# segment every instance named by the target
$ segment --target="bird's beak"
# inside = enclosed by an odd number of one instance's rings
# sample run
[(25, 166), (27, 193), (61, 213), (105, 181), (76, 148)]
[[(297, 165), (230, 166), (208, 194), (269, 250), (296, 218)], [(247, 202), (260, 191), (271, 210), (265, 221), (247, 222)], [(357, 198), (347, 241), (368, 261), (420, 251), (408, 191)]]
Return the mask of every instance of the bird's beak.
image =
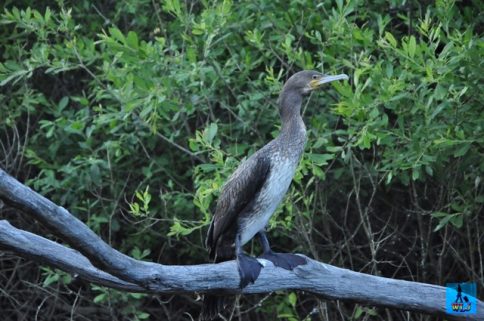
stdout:
[(326, 75), (322, 76), (322, 78), (314, 80), (311, 81), (310, 84), (311, 89), (315, 89), (319, 88), (323, 84), (338, 80), (347, 80), (350, 78), (345, 74), (339, 74), (337, 75)]

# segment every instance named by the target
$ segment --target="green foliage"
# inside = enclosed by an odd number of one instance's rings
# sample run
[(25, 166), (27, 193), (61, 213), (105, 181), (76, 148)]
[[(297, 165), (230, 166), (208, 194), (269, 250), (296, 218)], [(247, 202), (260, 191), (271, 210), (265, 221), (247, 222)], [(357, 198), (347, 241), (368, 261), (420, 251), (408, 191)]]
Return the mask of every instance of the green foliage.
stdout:
[(56, 269), (55, 270), (47, 267), (42, 267), (44, 280), (42, 284), (43, 287), (47, 287), (55, 283), (60, 283), (66, 285), (71, 283), (72, 279), (71, 275), (63, 271)]
[(150, 202), (152, 197), (148, 190), (150, 186), (147, 186), (145, 190), (142, 192), (138, 192), (140, 191), (135, 192), (135, 197), (138, 200), (128, 204), (129, 205), (131, 214), (135, 216), (145, 216), (149, 215), (149, 210)]
[(377, 313), (374, 308), (363, 307), (359, 305), (357, 305), (354, 312), (352, 319), (352, 320), (356, 320), (360, 319), (366, 315), (367, 316), (373, 317), (377, 316)]
[(92, 291), (96, 294), (93, 299), (93, 303), (97, 305), (106, 304), (110, 304), (110, 302), (116, 302), (121, 303), (119, 308), (120, 310), (120, 314), (126, 317), (126, 319), (136, 321), (148, 319), (151, 315), (148, 313), (143, 311), (142, 303), (144, 298), (146, 298), (147, 294), (135, 293), (127, 293), (101, 287), (96, 286), (92, 286)]
[[(0, 17), (0, 142), (0, 165), (47, 197), (70, 210), (116, 248), (139, 259), (170, 264), (206, 263), (203, 238), (221, 187), (240, 161), (277, 135), (279, 128), (276, 98), (286, 78), (302, 68), (350, 75), (350, 82), (333, 83), (311, 96), (303, 111), (308, 130), (307, 148), (287, 197), (270, 222), (270, 234), (282, 251), (300, 251), (316, 258), (360, 271), (433, 283), (483, 278), (477, 267), (481, 257), (483, 190), (481, 180), (484, 170), (482, 34), (476, 15), (484, 9), (481, 3), (440, 0), (425, 5), (406, 1), (312, 0), (274, 1), (165, 1), (81, 2), (45, 1), (40, 4), (29, 1), (8, 2)], [(319, 318), (387, 318), (386, 311), (329, 303), (323, 307), (320, 298), (283, 293), (271, 297), (261, 309), (249, 309), (241, 318), (307, 320), (316, 312)], [(150, 318), (149, 308), (163, 309), (147, 295), (121, 293), (93, 286), (82, 290), (87, 300), (110, 312), (108, 320), (141, 320)], [(164, 306), (172, 321), (186, 318), (178, 309), (196, 316), (199, 306), (182, 298), (170, 298)], [(73, 287), (71, 280), (58, 270), (45, 269), (38, 282), (45, 286)]]

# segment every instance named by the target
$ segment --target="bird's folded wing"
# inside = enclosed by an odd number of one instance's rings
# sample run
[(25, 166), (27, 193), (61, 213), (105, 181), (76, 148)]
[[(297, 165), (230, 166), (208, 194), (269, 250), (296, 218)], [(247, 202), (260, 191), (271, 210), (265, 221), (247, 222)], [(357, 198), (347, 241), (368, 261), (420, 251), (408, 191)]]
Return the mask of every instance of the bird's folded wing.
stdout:
[(218, 238), (233, 224), (235, 224), (239, 213), (254, 199), (266, 181), (270, 170), (270, 160), (266, 157), (258, 155), (254, 155), (242, 163), (241, 163), (222, 188), (220, 196), (218, 200), (215, 213), (207, 236), (206, 243), (206, 247), (213, 250), (217, 243)]

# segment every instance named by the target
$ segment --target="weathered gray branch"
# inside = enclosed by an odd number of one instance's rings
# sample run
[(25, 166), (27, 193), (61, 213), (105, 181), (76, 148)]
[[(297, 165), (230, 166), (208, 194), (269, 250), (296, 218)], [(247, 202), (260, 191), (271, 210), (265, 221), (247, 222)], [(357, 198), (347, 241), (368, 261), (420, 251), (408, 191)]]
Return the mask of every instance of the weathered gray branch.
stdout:
[(0, 220), (0, 248), (11, 251), (25, 258), (57, 268), (72, 274), (90, 282), (109, 287), (132, 292), (146, 292), (147, 290), (141, 286), (124, 281), (94, 267), (88, 259), (77, 251), (64, 246), (35, 234), (15, 228), (7, 220)]
[[(79, 251), (75, 251), (36, 235), (15, 228), (5, 221), (0, 221), (0, 246), (27, 258), (60, 268), (87, 280), (115, 288), (138, 292), (175, 293), (222, 291), (229, 293), (261, 293), (289, 289), (296, 289), (314, 293), (328, 299), (336, 299), (363, 303), (370, 305), (434, 314), (445, 314), (445, 287), (440, 286), (374, 276), (332, 266), (308, 258), (308, 264), (300, 266), (293, 271), (287, 271), (273, 266), (270, 262), (262, 260), (265, 266), (256, 282), (241, 291), (238, 287), (239, 278), (235, 262), (231, 261), (217, 264), (170, 266), (135, 260), (113, 249), (80, 221), (63, 208), (58, 206), (19, 182), (0, 169), (0, 199), (11, 206), (21, 210), (47, 225), (66, 242)], [(478, 300), (477, 314), (473, 316), (475, 320), (484, 320), (484, 303)]]

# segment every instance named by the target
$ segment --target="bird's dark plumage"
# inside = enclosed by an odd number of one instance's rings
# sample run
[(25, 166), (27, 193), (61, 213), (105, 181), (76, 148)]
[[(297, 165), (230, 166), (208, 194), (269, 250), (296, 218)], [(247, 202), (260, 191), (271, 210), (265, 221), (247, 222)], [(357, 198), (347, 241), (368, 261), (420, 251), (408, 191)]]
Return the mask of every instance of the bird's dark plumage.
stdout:
[(214, 216), (209, 229), (206, 240), (206, 246), (209, 250), (210, 259), (214, 260), (218, 257), (228, 260), (233, 258), (235, 253), (232, 247), (234, 241), (233, 237), (224, 237), (227, 231), (231, 231), (235, 235), (237, 228), (237, 216), (244, 211), (248, 211), (256, 198), (256, 194), (259, 192), (267, 177), (270, 170), (270, 160), (265, 156), (258, 153), (241, 164), (225, 184), (219, 197)]
[[(209, 251), (210, 259), (216, 262), (222, 262), (236, 258), (240, 279), (240, 288), (256, 281), (262, 267), (256, 259), (243, 253), (242, 247), (258, 233), (260, 237), (264, 253), (261, 257), (270, 261), (276, 266), (291, 270), (297, 266), (306, 263), (305, 259), (294, 254), (274, 253), (270, 248), (265, 232), (265, 226), (285, 195), (293, 177), (303, 152), (306, 139), (306, 129), (300, 113), (303, 96), (327, 82), (342, 79), (347, 79), (347, 75), (327, 76), (315, 71), (301, 71), (292, 76), (285, 84), (278, 99), (279, 110), (282, 123), (281, 132), (277, 137), (240, 164), (222, 188), (221, 194), (218, 200), (215, 212), (207, 234), (206, 245)], [(224, 296), (207, 295), (204, 297), (201, 320), (210, 320), (215, 318), (224, 306)]]

